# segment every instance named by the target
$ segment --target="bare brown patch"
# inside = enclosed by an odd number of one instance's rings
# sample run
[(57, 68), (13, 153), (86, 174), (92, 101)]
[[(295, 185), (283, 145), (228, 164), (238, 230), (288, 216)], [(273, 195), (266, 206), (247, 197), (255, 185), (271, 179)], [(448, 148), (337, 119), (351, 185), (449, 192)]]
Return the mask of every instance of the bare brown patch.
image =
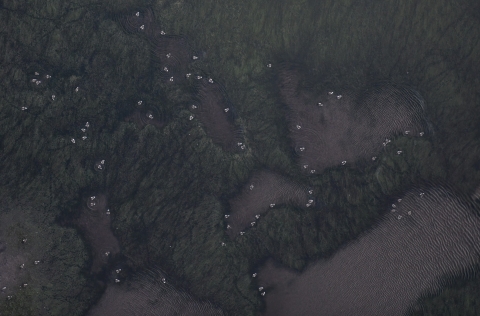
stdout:
[(222, 89), (220, 85), (216, 83), (211, 83), (205, 79), (201, 79), (200, 82), (197, 97), (197, 101), (190, 105), (190, 109), (202, 124), (207, 135), (212, 138), (214, 143), (221, 146), (225, 151), (236, 151), (239, 147), (237, 141), (239, 140), (237, 130), (233, 121), (232, 110), (226, 99)]
[(86, 198), (86, 206), (81, 210), (81, 214), (76, 224), (84, 234), (87, 241), (91, 247), (93, 254), (93, 260), (91, 270), (93, 273), (97, 273), (108, 263), (108, 257), (119, 253), (120, 249), (119, 242), (113, 234), (111, 230), (111, 215), (107, 214), (107, 200), (105, 195), (101, 194)]
[(279, 84), (282, 98), (289, 108), (288, 123), (295, 150), (299, 157), (299, 163), (302, 169), (310, 173), (320, 172), (326, 168), (342, 164), (350, 164), (359, 159), (372, 159), (383, 147), (385, 141), (388, 146), (388, 139), (400, 134), (407, 136), (420, 136), (427, 128), (423, 107), (423, 99), (412, 89), (390, 85), (383, 85), (357, 94), (353, 92), (338, 93), (326, 90), (320, 93), (302, 90), (299, 85), (301, 77), (299, 71), (290, 69), (282, 69), (279, 73)]

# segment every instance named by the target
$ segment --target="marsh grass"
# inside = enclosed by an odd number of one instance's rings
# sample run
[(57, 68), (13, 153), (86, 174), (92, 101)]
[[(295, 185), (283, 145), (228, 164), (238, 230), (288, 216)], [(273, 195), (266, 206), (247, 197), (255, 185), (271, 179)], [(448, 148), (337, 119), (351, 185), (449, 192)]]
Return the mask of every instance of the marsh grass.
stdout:
[[(438, 177), (458, 184), (461, 190), (470, 192), (477, 186), (479, 145), (476, 138), (478, 99), (475, 91), (478, 69), (478, 17), (473, 16), (476, 8), (467, 2), (454, 3), (434, 2), (309, 1), (201, 1), (172, 1), (72, 2), (13, 2), (0, 11), (1, 35), (6, 44), (2, 47), (0, 128), (2, 156), (0, 183), (4, 192), (20, 197), (26, 189), (40, 196), (45, 185), (51, 190), (41, 214), (54, 217), (69, 216), (78, 206), (83, 191), (97, 189), (107, 192), (112, 208), (113, 228), (122, 245), (122, 251), (132, 269), (139, 269), (149, 262), (162, 262), (162, 268), (194, 295), (211, 300), (233, 315), (253, 315), (261, 304), (255, 281), (246, 277), (269, 255), (293, 268), (300, 269), (311, 259), (331, 256), (335, 250), (373, 225), (381, 214), (387, 197), (416, 181)], [(306, 75), (300, 85), (308, 90), (354, 91), (383, 80), (415, 87), (425, 100), (427, 114), (436, 134), (419, 140), (398, 138), (372, 163), (364, 160), (354, 167), (326, 169), (322, 174), (307, 176), (299, 173), (289, 143), (288, 128), (275, 80), (278, 67), (285, 62), (299, 64)], [(188, 71), (210, 77), (222, 84), (244, 130), (247, 147), (245, 153), (225, 153), (197, 126), (188, 120), (194, 85), (187, 81), (173, 84), (166, 82), (152, 44), (145, 34), (126, 31), (117, 18), (152, 9), (156, 25), (170, 36), (187, 40), (189, 48), (202, 58), (188, 65)], [(241, 240), (223, 247), (220, 243), (228, 239), (224, 231), (225, 198), (236, 194), (255, 169), (275, 169), (299, 183), (314, 188), (316, 201), (324, 207), (315, 212), (290, 208), (269, 214)], [(139, 98), (168, 117), (162, 129), (147, 125), (142, 129), (124, 120), (134, 112)], [(76, 128), (88, 120), (95, 128), (85, 142), (70, 143), (68, 139), (82, 135)], [(95, 173), (90, 164), (105, 156), (109, 172)], [(37, 85), (30, 82), (35, 71), (52, 74), (52, 78)], [(87, 296), (77, 296), (70, 304), (81, 310), (91, 303)], [(84, 266), (88, 259), (74, 252), (64, 258), (77, 258)], [(172, 66), (184, 71), (182, 62), (174, 62)], [(396, 148), (402, 148), (405, 155), (395, 155)], [(45, 295), (63, 295), (50, 289)], [(72, 280), (84, 282), (78, 273)], [(52, 238), (54, 245), (60, 245), (58, 238)]]

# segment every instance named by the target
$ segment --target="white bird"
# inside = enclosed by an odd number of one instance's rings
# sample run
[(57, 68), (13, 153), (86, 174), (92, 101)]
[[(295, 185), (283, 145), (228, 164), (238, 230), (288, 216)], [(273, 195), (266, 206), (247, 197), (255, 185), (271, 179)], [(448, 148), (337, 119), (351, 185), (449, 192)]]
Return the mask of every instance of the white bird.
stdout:
[(141, 12), (136, 12), (135, 16), (136, 15), (138, 18), (140, 14), (140, 13)]
[(144, 30), (144, 25), (141, 25), (140, 28), (142, 30)]
[(269, 69), (270, 68), (272, 67), (272, 64), (270, 63), (266, 65)]

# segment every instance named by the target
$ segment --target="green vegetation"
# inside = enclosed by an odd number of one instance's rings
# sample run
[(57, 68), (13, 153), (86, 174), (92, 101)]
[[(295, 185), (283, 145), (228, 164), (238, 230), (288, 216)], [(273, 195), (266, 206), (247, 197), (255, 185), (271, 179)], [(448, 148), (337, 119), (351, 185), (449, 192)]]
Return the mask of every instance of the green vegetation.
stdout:
[[(42, 287), (42, 301), (29, 288), (19, 291), (11, 301), (0, 299), (0, 313), (7, 315), (39, 315), (43, 303), (52, 306), (49, 315), (81, 314), (98, 298), (102, 288), (95, 276), (88, 276), (88, 248), (77, 233), (66, 225), (77, 214), (89, 194), (105, 193), (113, 216), (113, 230), (122, 245), (123, 258), (133, 272), (157, 264), (179, 285), (197, 297), (210, 300), (232, 315), (254, 315), (263, 305), (250, 274), (269, 255), (290, 267), (301, 269), (311, 260), (329, 255), (375, 223), (391, 199), (416, 182), (446, 180), (469, 194), (477, 187), (480, 174), (479, 118), (478, 68), (480, 21), (473, 3), (437, 1), (275, 1), (256, 0), (234, 1), (77, 1), (9, 1), (0, 6), (0, 193), (12, 206), (28, 204), (31, 209), (21, 219), (6, 225), (27, 234), (27, 225), (49, 233), (37, 247), (58, 275), (47, 284), (31, 271), (33, 282)], [(316, 91), (359, 89), (385, 79), (414, 86), (426, 100), (427, 112), (436, 132), (421, 138), (397, 137), (374, 162), (360, 162), (357, 169), (338, 167), (307, 179), (301, 175), (291, 153), (284, 114), (275, 83), (275, 67), (284, 61), (298, 63), (305, 75), (305, 84)], [(170, 34), (186, 35), (193, 49), (206, 55), (190, 66), (192, 73), (205, 73), (224, 85), (246, 131), (247, 150), (239, 154), (226, 153), (212, 143), (194, 121), (189, 121), (187, 107), (194, 84), (168, 85), (162, 77), (160, 65), (155, 63), (148, 41), (140, 34), (126, 34), (118, 22), (125, 15), (151, 6), (160, 25)], [(267, 214), (244, 237), (230, 242), (225, 232), (223, 216), (229, 210), (225, 201), (235, 194), (254, 169), (263, 167), (279, 171), (313, 187), (321, 207), (307, 211), (286, 207)], [(426, 303), (454, 315), (478, 308), (478, 278), (467, 287), (454, 287)], [(139, 99), (170, 119), (162, 130), (149, 125), (142, 129), (124, 120), (133, 112)], [(106, 171), (100, 174), (92, 168), (97, 159), (106, 159)], [(453, 307), (451, 298), (460, 296), (468, 303)], [(8, 206), (0, 209), (0, 221), (5, 220)], [(85, 134), (80, 130), (87, 121), (92, 125)], [(402, 148), (404, 155), (396, 155), (397, 148)], [(38, 86), (32, 79), (42, 80)]]

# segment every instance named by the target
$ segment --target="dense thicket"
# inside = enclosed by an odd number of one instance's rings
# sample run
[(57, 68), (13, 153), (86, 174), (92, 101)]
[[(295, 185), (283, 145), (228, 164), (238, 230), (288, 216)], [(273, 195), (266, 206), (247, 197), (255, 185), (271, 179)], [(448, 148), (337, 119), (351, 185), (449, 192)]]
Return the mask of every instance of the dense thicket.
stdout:
[[(56, 262), (55, 273), (66, 278), (53, 278), (47, 286), (32, 268), (24, 279), (27, 290), (16, 290), (10, 300), (0, 291), (0, 313), (15, 315), (39, 315), (45, 306), (59, 306), (57, 314), (82, 314), (99, 298), (111, 270), (120, 263), (128, 267), (122, 277), (129, 279), (130, 273), (155, 265), (161, 266), (174, 285), (188, 290), (195, 298), (208, 299), (230, 315), (252, 315), (264, 304), (251, 273), (269, 256), (291, 268), (301, 269), (313, 259), (324, 258), (374, 224), (383, 213), (386, 204), (419, 181), (443, 179), (469, 195), (477, 188), (480, 171), (480, 116), (476, 115), (479, 107), (479, 18), (470, 2), (417, 1), (280, 1), (274, 5), (269, 1), (67, 1), (10, 1), (0, 4), (0, 195), (8, 198), (9, 213), (27, 204), (29, 208), (19, 220), (8, 217), (7, 206), (0, 210), (3, 231), (0, 243), (9, 245), (0, 255), (7, 263), (12, 253), (28, 257), (35, 253), (21, 242), (31, 228), (45, 233), (45, 242), (35, 246), (47, 262)], [(292, 152), (285, 107), (279, 95), (277, 66), (284, 62), (297, 64), (301, 87), (313, 93), (361, 91), (384, 81), (413, 86), (425, 99), (427, 119), (432, 123), (434, 134), (421, 138), (394, 137), (374, 162), (359, 161), (353, 166), (334, 166), (319, 174), (305, 175), (298, 166), (298, 157)], [(156, 49), (146, 34), (125, 29), (124, 17), (149, 11), (167, 35), (180, 36), (199, 59), (176, 68), (211, 78), (222, 85), (245, 137), (246, 149), (238, 152), (225, 151), (215, 143), (188, 109), (198, 90), (194, 79), (170, 83)], [(314, 190), (316, 209), (306, 209), (284, 206), (267, 213), (241, 239), (229, 240), (224, 215), (230, 211), (228, 201), (239, 193), (255, 170), (268, 168)], [(112, 257), (102, 273), (91, 275), (92, 247), (74, 224), (89, 195), (106, 194), (111, 214), (112, 230), (121, 244), (122, 254)], [(463, 286), (452, 286), (443, 296), (425, 299), (425, 314), (446, 311), (463, 315), (478, 307), (478, 279)], [(149, 113), (163, 119), (157, 124), (141, 124)], [(41, 302), (32, 298), (35, 286), (43, 291)], [(71, 288), (82, 286), (81, 295), (57, 289)], [(99, 173), (94, 165), (105, 158), (105, 170)], [(453, 307), (451, 298), (461, 296), (464, 303)]]

